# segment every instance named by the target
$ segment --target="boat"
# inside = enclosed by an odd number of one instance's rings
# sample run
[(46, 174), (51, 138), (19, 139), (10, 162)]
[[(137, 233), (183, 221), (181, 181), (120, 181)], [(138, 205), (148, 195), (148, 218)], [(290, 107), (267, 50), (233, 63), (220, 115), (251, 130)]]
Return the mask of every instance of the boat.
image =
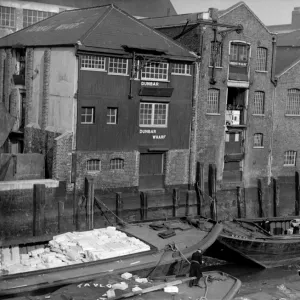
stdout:
[(274, 235), (257, 224), (248, 220), (244, 219), (242, 220), (225, 221), (221, 223), (224, 225), (223, 232), (219, 235), (215, 244), (209, 250), (209, 255), (222, 259), (231, 260), (235, 262), (251, 262), (263, 268), (270, 268), (295, 264), (300, 261), (300, 235)]
[(75, 299), (79, 299), (92, 300), (97, 299), (101, 300), (107, 299), (109, 295), (112, 299), (138, 299), (151, 300), (155, 299), (166, 300), (172, 299), (176, 300), (194, 299), (217, 300), (230, 300), (234, 298), (242, 285), (240, 280), (226, 273), (218, 271), (203, 272), (203, 276), (200, 280), (199, 286), (189, 287), (188, 282), (195, 277), (171, 276), (167, 276), (163, 281), (161, 277), (149, 281), (144, 278), (140, 278), (136, 276), (127, 279), (123, 279), (120, 275), (110, 276), (103, 278), (98, 278), (92, 281), (70, 285), (59, 289), (47, 296), (52, 300)]
[[(161, 275), (169, 275), (182, 273), (187, 273), (187, 269), (190, 265), (186, 262), (197, 249), (201, 249), (204, 251), (213, 244), (223, 229), (223, 225), (219, 223), (214, 224), (204, 219), (200, 219), (200, 222), (195, 225), (188, 224), (184, 219), (176, 218), (165, 220), (149, 221), (126, 224), (122, 226), (118, 226), (115, 230), (135, 239), (143, 243), (147, 250), (141, 252), (96, 260), (94, 256), (91, 262), (85, 258), (69, 265), (59, 266), (54, 267), (49, 264), (47, 268), (40, 269), (36, 270), (15, 272), (14, 274), (2, 274), (0, 277), (0, 298), (25, 293), (48, 289), (89, 280), (101, 276), (107, 276), (107, 274), (120, 274), (124, 272), (133, 272), (141, 277), (145, 277)], [(29, 247), (25, 245), (19, 245), (20, 253), (25, 254)], [(48, 245), (51, 241), (47, 241), (44, 246)], [(101, 229), (93, 229), (96, 231)], [(54, 236), (52, 241), (55, 241)]]

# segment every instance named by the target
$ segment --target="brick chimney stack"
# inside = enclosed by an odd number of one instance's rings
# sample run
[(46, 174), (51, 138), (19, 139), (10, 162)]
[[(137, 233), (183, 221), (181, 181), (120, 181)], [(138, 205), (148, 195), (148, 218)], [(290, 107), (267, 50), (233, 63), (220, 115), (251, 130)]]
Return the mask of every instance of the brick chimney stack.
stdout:
[(300, 29), (300, 7), (294, 7), (294, 10), (292, 12), (292, 28), (295, 29)]

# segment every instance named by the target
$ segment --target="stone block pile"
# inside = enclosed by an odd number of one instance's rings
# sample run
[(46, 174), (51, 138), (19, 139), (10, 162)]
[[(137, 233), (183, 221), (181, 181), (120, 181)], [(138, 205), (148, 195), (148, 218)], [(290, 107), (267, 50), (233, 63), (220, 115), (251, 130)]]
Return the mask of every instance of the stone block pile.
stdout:
[(7, 248), (0, 248), (0, 274), (11, 274), (59, 267), (86, 262), (101, 260), (142, 252), (149, 251), (150, 247), (141, 241), (133, 237), (129, 237), (124, 233), (118, 230), (114, 227), (108, 227), (90, 231), (80, 232), (70, 232), (55, 236), (46, 246), (41, 248), (32, 250), (26, 254), (20, 254), (19, 247)]

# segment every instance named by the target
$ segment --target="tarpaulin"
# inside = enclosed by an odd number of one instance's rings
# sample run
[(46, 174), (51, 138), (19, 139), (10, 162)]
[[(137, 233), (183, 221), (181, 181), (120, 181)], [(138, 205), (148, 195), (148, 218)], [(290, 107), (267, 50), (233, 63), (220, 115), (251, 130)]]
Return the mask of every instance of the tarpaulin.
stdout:
[(11, 116), (9, 112), (7, 110), (3, 102), (0, 102), (0, 147), (3, 145), (12, 129), (16, 120), (16, 118)]

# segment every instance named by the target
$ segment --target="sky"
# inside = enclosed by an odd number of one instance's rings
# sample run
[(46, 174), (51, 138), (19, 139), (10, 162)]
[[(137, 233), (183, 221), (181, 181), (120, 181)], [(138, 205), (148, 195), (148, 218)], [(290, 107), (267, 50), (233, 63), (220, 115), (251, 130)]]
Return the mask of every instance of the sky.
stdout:
[[(286, 24), (291, 24), (291, 18), (294, 7), (300, 7), (300, 0), (243, 0), (260, 19), (265, 25)], [(178, 14), (182, 14), (186, 13), (207, 11), (211, 7), (217, 8), (220, 10), (225, 9), (239, 2), (239, 0), (171, 0), (174, 7)]]

